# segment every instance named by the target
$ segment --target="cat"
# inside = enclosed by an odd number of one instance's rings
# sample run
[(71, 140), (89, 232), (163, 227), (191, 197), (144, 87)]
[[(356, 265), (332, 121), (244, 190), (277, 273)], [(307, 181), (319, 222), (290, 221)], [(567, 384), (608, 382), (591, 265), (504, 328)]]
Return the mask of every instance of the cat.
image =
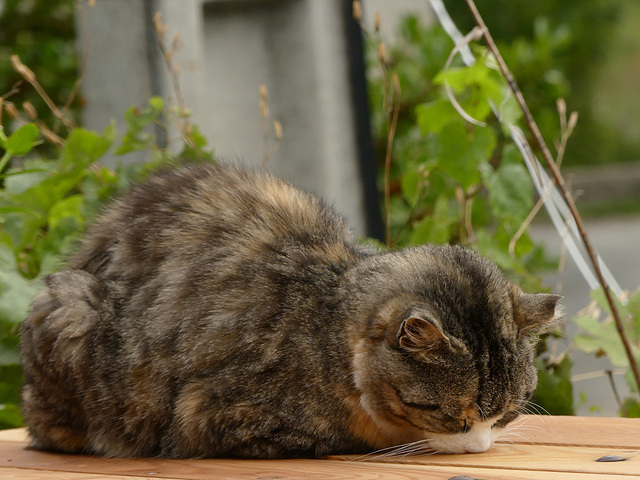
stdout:
[(269, 174), (229, 164), (189, 164), (156, 174), (110, 205), (88, 233), (64, 269), (45, 278), (46, 289), (38, 294), (21, 328), (22, 359), (24, 366), (23, 412), (34, 449), (119, 457), (159, 457), (174, 458), (229, 457), (260, 458), (319, 457), (331, 454), (360, 454), (410, 443), (414, 451), (477, 452), (488, 450), (504, 426), (519, 415), (536, 387), (537, 375), (533, 360), (536, 335), (557, 317), (557, 294), (527, 294), (505, 277), (493, 263), (466, 247), (431, 245), (381, 252), (356, 242), (343, 219), (316, 198)]

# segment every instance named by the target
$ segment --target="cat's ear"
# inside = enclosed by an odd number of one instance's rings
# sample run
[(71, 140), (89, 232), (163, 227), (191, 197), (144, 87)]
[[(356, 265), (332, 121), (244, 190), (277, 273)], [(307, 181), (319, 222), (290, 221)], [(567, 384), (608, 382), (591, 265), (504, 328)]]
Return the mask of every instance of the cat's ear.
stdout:
[(521, 293), (516, 303), (515, 320), (520, 335), (526, 333), (535, 335), (541, 333), (552, 325), (555, 321), (559, 320), (561, 311), (558, 301), (564, 297), (554, 294), (533, 294)]
[(413, 352), (421, 352), (452, 348), (450, 341), (447, 337), (435, 324), (423, 318), (416, 316), (412, 316), (402, 321), (397, 333), (396, 338), (400, 347)]

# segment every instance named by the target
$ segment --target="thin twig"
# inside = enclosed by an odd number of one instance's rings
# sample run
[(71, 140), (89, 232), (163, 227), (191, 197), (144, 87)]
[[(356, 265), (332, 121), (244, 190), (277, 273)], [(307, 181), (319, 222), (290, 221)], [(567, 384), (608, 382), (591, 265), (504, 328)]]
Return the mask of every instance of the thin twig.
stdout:
[[(91, 40), (87, 20), (86, 9), (81, 7), (80, 5), (77, 5), (75, 11), (77, 15), (79, 15), (81, 30), (85, 32), (83, 43), (84, 50), (78, 71), (78, 76), (74, 83), (74, 85), (61, 111), (65, 115), (67, 114), (83, 83), (86, 71), (88, 60), (90, 58), (92, 49)], [(93, 8), (95, 6), (95, 2), (89, 2), (89, 8)]]
[(262, 168), (266, 169), (270, 156), (270, 125), (269, 118), (268, 95), (268, 91), (266, 85), (260, 83), (259, 88), (260, 101), (259, 99), (260, 116), (263, 124), (263, 153)]
[(546, 164), (550, 171), (554, 180), (559, 188), (560, 193), (567, 205), (575, 222), (588, 255), (592, 263), (595, 273), (604, 292), (616, 325), (617, 330), (623, 344), (637, 385), (640, 390), (640, 371), (636, 362), (618, 310), (614, 300), (609, 286), (603, 274), (581, 217), (577, 209), (558, 166), (554, 162), (550, 152), (515, 80), (508, 68), (496, 45), (473, 0), (465, 0), (478, 26), (482, 29), (484, 38), (489, 49), (496, 58), (501, 72), (513, 93), (523, 113), (526, 124), (541, 152)]
[(605, 372), (609, 380), (611, 388), (613, 392), (616, 401), (620, 409), (620, 411), (623, 417), (627, 416), (624, 406), (614, 381), (613, 374), (612, 370), (608, 369)]
[(11, 55), (11, 62), (14, 69), (19, 74), (30, 84), (31, 84), (36, 91), (55, 116), (57, 118), (69, 129), (73, 129), (75, 126), (74, 122), (66, 118), (64, 114), (55, 104), (38, 81), (36, 76), (32, 70), (22, 63), (18, 55)]
[(179, 77), (180, 68), (178, 64), (173, 58), (179, 46), (180, 36), (180, 32), (174, 32), (170, 47), (168, 49), (165, 43), (165, 37), (168, 27), (163, 21), (161, 12), (156, 12), (153, 18), (155, 36), (157, 45), (162, 55), (168, 71), (171, 84), (176, 97), (179, 109), (179, 113), (175, 119), (175, 125), (186, 144), (192, 148), (197, 148), (191, 136), (192, 132), (192, 127), (187, 120), (187, 110), (180, 86)]
[(547, 187), (524, 221), (522, 223), (517, 231), (513, 236), (510, 241), (508, 248), (509, 253), (512, 259), (516, 260), (517, 258), (515, 251), (516, 244), (529, 227), (532, 222), (544, 204), (545, 201), (551, 193), (554, 183), (550, 182)]
[(400, 107), (398, 99), (400, 92), (400, 86), (399, 79), (395, 71), (392, 77), (393, 93), (391, 96), (391, 100), (393, 107), (388, 109), (389, 115), (389, 124), (385, 157), (385, 202), (386, 244), (389, 249), (391, 246), (391, 228), (390, 205), (390, 172), (392, 151), (393, 143), (398, 121)]
[[(562, 99), (558, 99), (557, 106), (561, 127), (561, 137), (556, 147), (557, 153), (555, 163), (560, 168), (568, 141), (577, 123), (578, 115), (573, 111), (568, 122), (566, 116), (566, 102)], [(525, 232), (552, 192), (556, 182), (551, 181), (547, 186), (537, 202), (531, 211), (509, 243), (508, 251), (512, 259), (516, 260), (515, 248), (516, 244)]]
[(626, 369), (622, 368), (614, 368), (616, 369), (600, 370), (572, 375), (571, 378), (572, 383), (577, 382), (591, 380), (595, 379), (600, 378), (609, 374), (614, 375), (618, 375), (622, 376), (626, 374)]

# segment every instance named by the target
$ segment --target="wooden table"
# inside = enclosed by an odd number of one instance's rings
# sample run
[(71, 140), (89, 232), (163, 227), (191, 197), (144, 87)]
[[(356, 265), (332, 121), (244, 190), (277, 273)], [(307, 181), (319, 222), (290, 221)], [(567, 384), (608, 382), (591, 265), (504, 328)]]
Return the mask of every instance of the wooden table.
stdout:
[[(525, 416), (488, 452), (480, 454), (420, 456), (393, 458), (373, 457), (366, 460), (338, 456), (320, 460), (225, 460), (104, 459), (86, 456), (61, 455), (26, 450), (26, 434), (24, 429), (0, 431), (0, 479), (138, 480), (161, 479), (249, 479), (262, 480), (303, 478), (308, 479), (342, 478), (359, 479), (406, 479), (447, 480), (456, 477), (491, 480), (514, 479), (528, 480), (555, 479), (609, 480), (640, 479), (640, 419), (530, 416)], [(625, 460), (612, 462), (596, 461), (604, 457), (618, 457)]]

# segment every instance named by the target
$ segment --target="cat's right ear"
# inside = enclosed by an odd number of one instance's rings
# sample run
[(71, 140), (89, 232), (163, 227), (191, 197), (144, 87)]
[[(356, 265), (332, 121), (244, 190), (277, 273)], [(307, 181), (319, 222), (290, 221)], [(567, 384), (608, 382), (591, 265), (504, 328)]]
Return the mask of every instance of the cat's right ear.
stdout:
[(515, 315), (515, 319), (520, 336), (524, 334), (538, 335), (548, 329), (561, 318), (562, 310), (558, 303), (562, 296), (553, 294), (533, 294), (521, 293), (516, 304)]
[(397, 332), (396, 337), (399, 346), (404, 349), (413, 352), (421, 352), (432, 351), (451, 348), (451, 344), (449, 338), (433, 323), (423, 318), (416, 316), (411, 316), (402, 322)]

